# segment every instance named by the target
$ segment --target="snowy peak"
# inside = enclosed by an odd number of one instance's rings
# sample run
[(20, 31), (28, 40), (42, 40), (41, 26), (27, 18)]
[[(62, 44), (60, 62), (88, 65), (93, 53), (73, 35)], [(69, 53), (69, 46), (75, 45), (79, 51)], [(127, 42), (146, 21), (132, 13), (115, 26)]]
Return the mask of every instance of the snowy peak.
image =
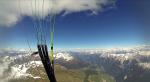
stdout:
[(55, 55), (55, 59), (63, 59), (67, 61), (69, 61), (73, 59), (73, 55), (72, 57), (69, 53), (56, 53)]
[(27, 74), (27, 70), (31, 68), (31, 67), (34, 68), (41, 66), (42, 66), (42, 62), (40, 61), (31, 61), (23, 64), (17, 65), (19, 64), (17, 64), (11, 67), (11, 68), (13, 72), (12, 71), (13, 74), (12, 75), (16, 78), (25, 77), (29, 76), (30, 77), (34, 77), (32, 78), (36, 77), (35, 78), (39, 76), (33, 76), (32, 74), (28, 73)]

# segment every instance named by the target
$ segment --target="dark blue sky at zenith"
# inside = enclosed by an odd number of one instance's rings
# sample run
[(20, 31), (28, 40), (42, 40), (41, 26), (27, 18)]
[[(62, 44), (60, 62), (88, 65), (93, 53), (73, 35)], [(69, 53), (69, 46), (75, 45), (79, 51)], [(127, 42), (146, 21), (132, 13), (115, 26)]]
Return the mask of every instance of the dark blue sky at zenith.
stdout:
[[(150, 1), (148, 0), (117, 0), (116, 3), (115, 7), (106, 9), (96, 15), (92, 15), (89, 11), (84, 12), (72, 13), (65, 16), (59, 15), (56, 18), (56, 23), (54, 41), (54, 45), (56, 49), (59, 48), (101, 48), (120, 47), (127, 47), (134, 46), (142, 44), (149, 44), (149, 33), (150, 31), (149, 26), (150, 26), (148, 22), (146, 21), (150, 21), (148, 18), (147, 13), (150, 13)], [(36, 46), (35, 30), (33, 27), (32, 21), (30, 17), (24, 17), (21, 21), (16, 24), (13, 28), (0, 28), (8, 31), (4, 41), (6, 41), (9, 45), (10, 46), (17, 48), (26, 48), (28, 47), (26, 41), (26, 39), (28, 39), (31, 46), (34, 47)], [(47, 34), (46, 38), (48, 39), (47, 43), (49, 43), (49, 39), (50, 35)], [(49, 32), (49, 29), (47, 29), (47, 33)]]

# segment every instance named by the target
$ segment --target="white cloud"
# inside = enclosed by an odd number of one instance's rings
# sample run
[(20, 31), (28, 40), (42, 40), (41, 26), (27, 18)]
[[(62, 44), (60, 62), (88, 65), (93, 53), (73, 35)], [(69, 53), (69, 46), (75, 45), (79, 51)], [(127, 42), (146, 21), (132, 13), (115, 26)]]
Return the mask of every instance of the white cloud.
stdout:
[[(38, 15), (39, 18), (44, 17), (48, 15), (49, 14), (51, 15), (56, 14), (60, 14), (61, 12), (65, 12), (62, 14), (69, 14), (69, 13), (85, 11), (90, 10), (90, 11), (95, 13), (102, 10), (104, 5), (105, 6), (108, 5), (113, 4), (114, 0), (4, 0), (0, 0), (0, 25), (10, 26), (14, 24), (21, 19), (21, 17), (25, 15), (28, 16), (35, 17), (35, 15)], [(43, 1), (44, 1), (44, 6), (41, 5), (43, 5)]]

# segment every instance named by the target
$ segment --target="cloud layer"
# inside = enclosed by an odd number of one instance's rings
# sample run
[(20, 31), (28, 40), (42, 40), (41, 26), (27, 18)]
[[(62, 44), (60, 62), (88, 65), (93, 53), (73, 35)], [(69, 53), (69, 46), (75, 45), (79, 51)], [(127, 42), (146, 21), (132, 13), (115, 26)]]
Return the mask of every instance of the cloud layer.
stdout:
[(0, 0), (0, 25), (10, 26), (16, 23), (20, 20), (22, 16), (28, 16), (42, 18), (46, 17), (48, 15), (60, 14), (61, 13), (66, 14), (64, 15), (71, 13), (85, 11), (89, 11), (94, 12), (94, 13), (102, 10), (104, 6), (110, 5), (114, 3), (114, 0)]

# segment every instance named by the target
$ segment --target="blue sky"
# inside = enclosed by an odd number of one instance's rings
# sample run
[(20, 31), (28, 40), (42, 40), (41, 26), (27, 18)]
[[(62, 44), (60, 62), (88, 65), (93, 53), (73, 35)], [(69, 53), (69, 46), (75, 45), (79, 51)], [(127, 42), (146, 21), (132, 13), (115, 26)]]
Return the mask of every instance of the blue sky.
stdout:
[[(149, 31), (150, 31), (141, 21), (140, 16), (143, 18), (142, 16), (146, 16), (141, 14), (136, 14), (142, 10), (139, 9), (144, 5), (144, 1), (142, 5), (135, 5), (139, 3), (137, 0), (117, 0), (116, 5), (115, 7), (107, 9), (101, 12), (100, 12), (96, 15), (92, 15), (88, 12), (90, 11), (84, 12), (72, 13), (65, 16), (59, 15), (56, 18), (56, 25), (55, 30), (54, 43), (55, 49), (80, 48), (101, 48), (122, 47), (127, 47), (134, 46), (142, 44), (149, 43), (148, 39)], [(35, 29), (33, 27), (32, 21), (30, 17), (24, 17), (21, 21), (11, 28), (3, 28), (3, 30), (7, 30), (7, 37), (5, 34), (5, 40), (10, 47), (21, 48), (27, 48), (28, 46), (26, 40), (28, 40), (31, 46), (34, 48), (36, 47)], [(48, 41), (47, 42), (48, 46), (49, 44), (49, 39), (50, 35), (48, 34), (46, 36)], [(47, 29), (46, 33), (49, 33), (49, 28), (45, 28)], [(139, 7), (141, 7), (140, 8), (136, 8)], [(147, 26), (149, 26), (148, 23)]]

